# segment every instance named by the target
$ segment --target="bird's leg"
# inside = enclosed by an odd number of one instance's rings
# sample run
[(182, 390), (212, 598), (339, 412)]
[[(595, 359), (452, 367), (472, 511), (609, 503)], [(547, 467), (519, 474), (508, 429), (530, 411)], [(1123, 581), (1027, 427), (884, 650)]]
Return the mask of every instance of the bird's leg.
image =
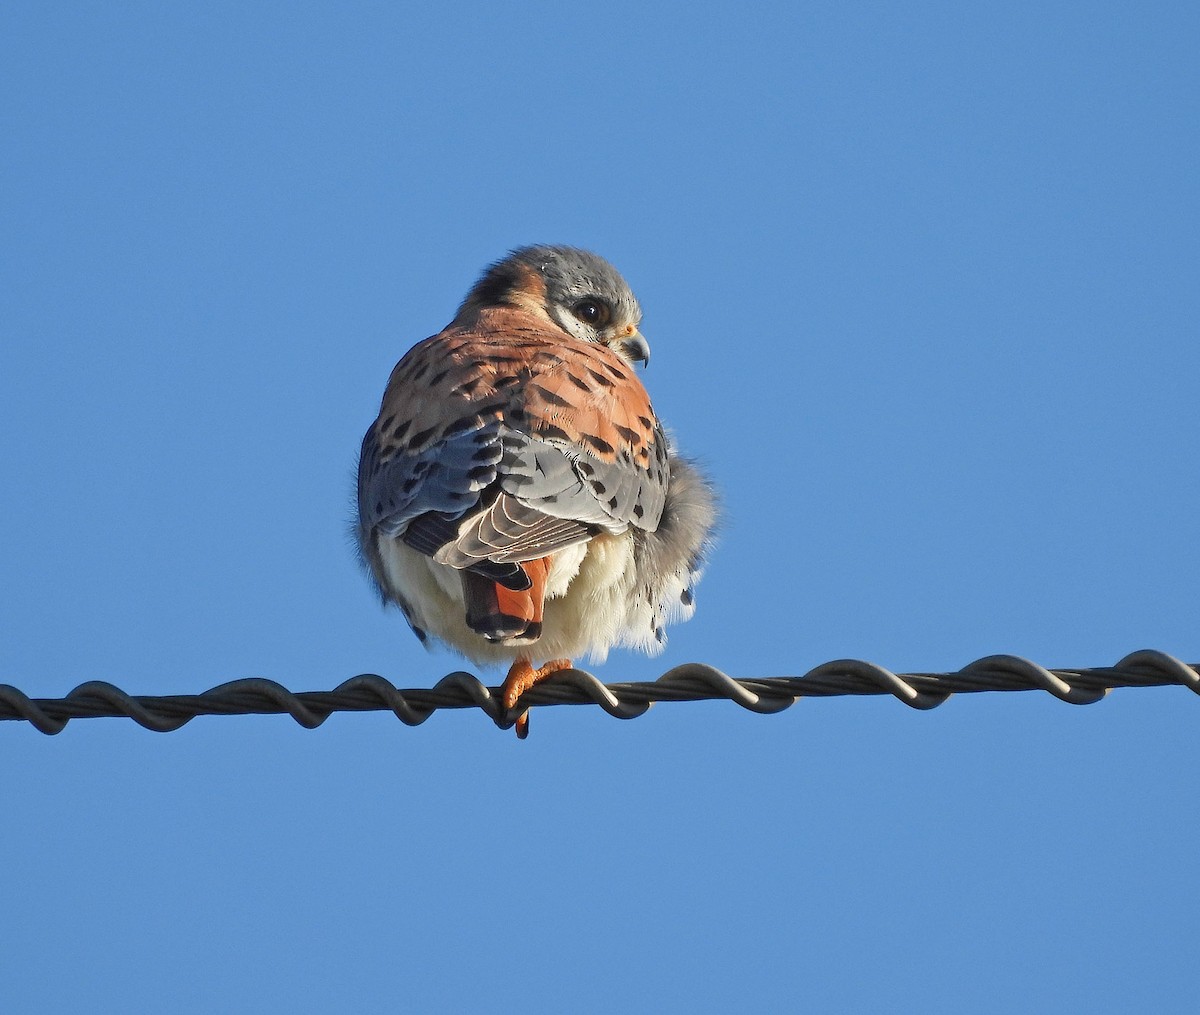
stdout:
[[(502, 702), (506, 711), (512, 709), (523, 694), (538, 683), (559, 671), (572, 668), (573, 662), (568, 659), (559, 659), (548, 662), (539, 668), (534, 668), (528, 658), (519, 657), (512, 665), (502, 685)], [(515, 729), (519, 740), (528, 737), (529, 710), (525, 710), (516, 720)]]

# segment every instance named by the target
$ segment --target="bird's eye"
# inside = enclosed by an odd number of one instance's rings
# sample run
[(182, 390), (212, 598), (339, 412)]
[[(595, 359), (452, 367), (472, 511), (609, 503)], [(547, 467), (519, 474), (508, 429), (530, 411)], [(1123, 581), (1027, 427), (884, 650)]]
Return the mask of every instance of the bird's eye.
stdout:
[(576, 304), (572, 311), (577, 318), (583, 322), (594, 327), (604, 327), (610, 319), (610, 311), (607, 305), (601, 301), (594, 299), (585, 299)]

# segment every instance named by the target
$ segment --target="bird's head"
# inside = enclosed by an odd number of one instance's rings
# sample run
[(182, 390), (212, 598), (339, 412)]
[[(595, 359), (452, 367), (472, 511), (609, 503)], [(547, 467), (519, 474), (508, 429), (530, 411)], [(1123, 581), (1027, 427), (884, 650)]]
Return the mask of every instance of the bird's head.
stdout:
[(629, 286), (610, 263), (592, 252), (570, 247), (540, 245), (520, 248), (489, 267), (468, 294), (459, 311), (459, 316), (491, 306), (517, 306), (545, 319), (577, 340), (607, 345), (627, 361), (649, 363), (650, 347), (638, 329), (642, 311)]

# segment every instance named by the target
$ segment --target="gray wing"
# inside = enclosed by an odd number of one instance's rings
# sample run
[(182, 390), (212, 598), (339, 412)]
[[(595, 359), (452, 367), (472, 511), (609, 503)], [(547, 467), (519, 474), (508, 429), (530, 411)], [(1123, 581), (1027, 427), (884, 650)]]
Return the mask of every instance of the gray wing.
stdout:
[(376, 425), (368, 431), (364, 439), (358, 474), (360, 526), (366, 531), (376, 530), (390, 537), (401, 536), (415, 518), (431, 512), (457, 518), (478, 504), (481, 492), (496, 481), (503, 450), (499, 440), (500, 422), (494, 420), (477, 422), (478, 428), (464, 431), (418, 448), (393, 448), (390, 457), (383, 458)]
[(415, 347), (394, 370), (379, 418), (364, 440), (359, 471), (360, 532), (399, 537), (442, 562), (462, 569), (483, 560), (504, 563), (535, 559), (592, 537), (597, 531), (622, 532), (629, 528), (654, 529), (661, 515), (668, 481), (667, 444), (642, 386), (629, 367), (607, 348), (535, 338), (511, 338), (502, 344), (468, 333), (441, 335)]

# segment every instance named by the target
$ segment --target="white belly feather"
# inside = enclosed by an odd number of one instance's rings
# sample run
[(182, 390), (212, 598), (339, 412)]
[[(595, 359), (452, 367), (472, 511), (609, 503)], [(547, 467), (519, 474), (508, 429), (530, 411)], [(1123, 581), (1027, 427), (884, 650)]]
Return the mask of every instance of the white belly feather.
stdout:
[(587, 542), (555, 552), (547, 582), (542, 634), (536, 642), (512, 646), (489, 642), (467, 626), (460, 574), (455, 568), (440, 564), (398, 540), (376, 535), (379, 557), (390, 592), (407, 606), (410, 622), (477, 663), (507, 661), (522, 656), (546, 659), (564, 657), (602, 662), (613, 645), (626, 645), (652, 651), (659, 650), (650, 622), (653, 611), (638, 594), (632, 536), (602, 534)]

